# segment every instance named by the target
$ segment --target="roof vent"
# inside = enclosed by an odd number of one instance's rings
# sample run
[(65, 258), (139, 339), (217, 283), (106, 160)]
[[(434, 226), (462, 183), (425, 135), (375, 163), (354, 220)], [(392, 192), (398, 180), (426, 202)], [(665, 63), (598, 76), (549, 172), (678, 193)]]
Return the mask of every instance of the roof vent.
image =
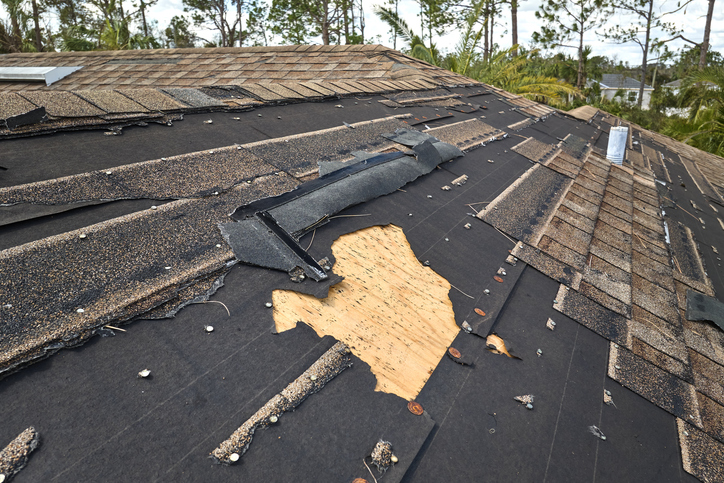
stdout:
[(0, 67), (0, 81), (6, 81), (17, 82), (21, 81), (28, 82), (36, 82), (43, 81), (48, 86), (61, 79), (82, 68), (84, 66), (73, 66), (71, 67)]
[(628, 127), (620, 127), (612, 127), (610, 130), (606, 158), (608, 160), (615, 164), (622, 165), (623, 160), (625, 153), (626, 145), (628, 137)]

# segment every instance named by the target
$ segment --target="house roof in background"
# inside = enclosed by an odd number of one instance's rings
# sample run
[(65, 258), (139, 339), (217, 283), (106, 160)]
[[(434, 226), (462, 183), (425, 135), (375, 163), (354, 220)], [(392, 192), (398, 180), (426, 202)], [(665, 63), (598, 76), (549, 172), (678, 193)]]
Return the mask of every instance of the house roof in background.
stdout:
[[(565, 113), (379, 47), (301, 47), (11, 55), (0, 57), (0, 65), (28, 62), (76, 65), (82, 55), (84, 68), (50, 86), (0, 83), (0, 167), (0, 274), (0, 447), (19, 436), (0, 457), (0, 472), (18, 481), (138, 479), (144, 481), (374, 481), (509, 480), (511, 474), (524, 481), (584, 481), (593, 480), (722, 481), (724, 477), (724, 333), (707, 319), (718, 320), (718, 300), (724, 290), (719, 254), (724, 248), (724, 172), (721, 159), (587, 106)], [(198, 63), (215, 83), (230, 71), (248, 72), (256, 60), (265, 80), (183, 85), (184, 73), (158, 76), (164, 84), (140, 85), (145, 67), (191, 71)], [(617, 167), (604, 158), (613, 126), (629, 127), (624, 164)], [(308, 65), (313, 77), (290, 80), (298, 65)], [(383, 70), (361, 68), (363, 58)]]
[[(636, 89), (640, 88), (640, 81), (622, 74), (603, 74), (600, 83), (602, 85), (609, 88)], [(649, 89), (652, 87), (645, 84), (644, 89)]]

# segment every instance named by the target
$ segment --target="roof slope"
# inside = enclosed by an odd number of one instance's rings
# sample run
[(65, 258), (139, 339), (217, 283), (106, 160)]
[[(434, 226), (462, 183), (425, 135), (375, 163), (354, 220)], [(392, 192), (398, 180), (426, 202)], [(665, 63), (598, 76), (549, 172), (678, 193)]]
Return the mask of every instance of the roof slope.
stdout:
[[(62, 62), (81, 55), (100, 72), (111, 67), (123, 89), (77, 91), (72, 75), (47, 89), (8, 85), (3, 95), (7, 124), (0, 145), (0, 309), (0, 447), (33, 426), (31, 445), (17, 438), (0, 459), (0, 472), (19, 481), (114, 481), (131, 477), (143, 481), (374, 481), (508, 480), (513, 472), (523, 481), (651, 480), (664, 481), (724, 481), (724, 333), (703, 317), (716, 319), (717, 302), (702, 297), (724, 294), (719, 252), (724, 249), (724, 173), (720, 159), (586, 106), (566, 113), (438, 69), (382, 47), (297, 47), (7, 56), (8, 62)], [(269, 83), (183, 88), (169, 76), (163, 87), (139, 86), (141, 67), (200, 65), (212, 76), (248, 65), (246, 54), (280, 68)], [(604, 156), (611, 126), (630, 127), (624, 165), (612, 165)], [(343, 68), (363, 58), (391, 64), (376, 81), (358, 80), (374, 70)], [(295, 65), (325, 64), (308, 82), (286, 82)], [(208, 63), (184, 62), (206, 54)]]
[[(640, 85), (640, 81), (622, 74), (603, 74), (600, 83), (605, 86), (609, 88), (639, 89)], [(651, 88), (651, 86), (645, 84), (643, 88)]]

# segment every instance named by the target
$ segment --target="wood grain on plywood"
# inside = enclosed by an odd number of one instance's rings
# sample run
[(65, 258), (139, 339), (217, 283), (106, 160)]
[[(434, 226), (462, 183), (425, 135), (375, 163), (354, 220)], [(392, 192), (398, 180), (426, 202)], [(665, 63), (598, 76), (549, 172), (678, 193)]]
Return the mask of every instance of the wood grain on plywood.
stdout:
[(321, 299), (291, 291), (277, 290), (273, 292), (274, 316), (277, 331), (281, 332), (295, 327), (298, 322), (304, 322), (315, 330), (319, 336), (329, 335), (347, 344), (355, 355), (369, 364), (377, 379), (376, 390), (395, 394), (409, 400), (415, 399), (459, 331), (448, 295), (451, 286), (445, 279), (417, 260), (401, 228), (390, 225), (372, 227), (342, 236), (331, 245), (336, 262), (334, 272), (346, 278), (331, 288), (327, 298)]

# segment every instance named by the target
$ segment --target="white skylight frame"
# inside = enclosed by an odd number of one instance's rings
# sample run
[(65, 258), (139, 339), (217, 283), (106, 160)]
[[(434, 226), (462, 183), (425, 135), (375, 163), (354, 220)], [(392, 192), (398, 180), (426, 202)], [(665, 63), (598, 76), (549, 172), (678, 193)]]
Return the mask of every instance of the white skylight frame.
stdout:
[(0, 81), (11, 81), (18, 82), (22, 81), (29, 82), (46, 82), (46, 87), (82, 68), (84, 66), (52, 67), (54, 66), (42, 67), (0, 67)]

